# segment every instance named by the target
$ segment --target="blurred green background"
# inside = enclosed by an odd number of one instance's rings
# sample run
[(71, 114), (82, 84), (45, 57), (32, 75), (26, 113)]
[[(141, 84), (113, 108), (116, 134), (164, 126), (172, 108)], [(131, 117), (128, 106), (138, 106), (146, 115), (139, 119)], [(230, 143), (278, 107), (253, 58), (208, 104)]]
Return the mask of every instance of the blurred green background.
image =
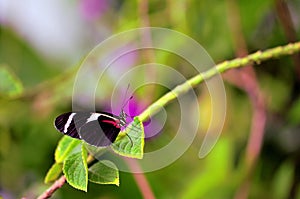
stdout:
[[(34, 198), (50, 186), (43, 183), (43, 178), (54, 160), (53, 154), (58, 140), (63, 136), (53, 128), (53, 120), (58, 114), (71, 110), (72, 89), (77, 67), (84, 56), (97, 44), (113, 34), (139, 27), (152, 26), (168, 28), (182, 32), (193, 38), (204, 47), (216, 63), (257, 51), (297, 41), (300, 34), (300, 0), (237, 1), (233, 0), (217, 1), (176, 0), (152, 1), (85, 0), (69, 1), (50, 0), (34, 1), (0, 0), (0, 195), (5, 198)], [(205, 118), (201, 123), (198, 136), (185, 154), (173, 164), (158, 171), (144, 174), (156, 198), (268, 198), (272, 199), (293, 198), (300, 198), (300, 125), (300, 66), (299, 55), (268, 60), (255, 68), (224, 75), (227, 98), (227, 112), (226, 121), (221, 137), (212, 152), (204, 160), (197, 157), (203, 136), (202, 131), (209, 123)], [(76, 190), (66, 184), (54, 194), (53, 198), (142, 198), (142, 193), (132, 174), (120, 172), (120, 186), (89, 184), (88, 193)], [(257, 159), (251, 164), (251, 147), (247, 148), (251, 136), (255, 131), (254, 127), (261, 121), (255, 117), (253, 106), (267, 120), (262, 129), (264, 139)], [(172, 137), (178, 118), (168, 119), (162, 134), (146, 141), (146, 150), (159, 146)], [(187, 77), (193, 77), (197, 73), (184, 65), (188, 64), (172, 55), (164, 56), (154, 55), (160, 62), (173, 67)], [(201, 103), (201, 114), (209, 115), (209, 96), (204, 86), (195, 89)], [(140, 97), (152, 89), (153, 95), (148, 95), (145, 104), (149, 104), (166, 92), (163, 88), (154, 88), (145, 87), (138, 92)], [(244, 72), (252, 73), (251, 81), (238, 82), (235, 78)], [(166, 109), (172, 116), (176, 115), (176, 106), (172, 104)], [(151, 61), (151, 55), (144, 53), (143, 62)], [(265, 103), (260, 103), (257, 96), (250, 96), (260, 93)], [(254, 138), (252, 143), (260, 145)]]

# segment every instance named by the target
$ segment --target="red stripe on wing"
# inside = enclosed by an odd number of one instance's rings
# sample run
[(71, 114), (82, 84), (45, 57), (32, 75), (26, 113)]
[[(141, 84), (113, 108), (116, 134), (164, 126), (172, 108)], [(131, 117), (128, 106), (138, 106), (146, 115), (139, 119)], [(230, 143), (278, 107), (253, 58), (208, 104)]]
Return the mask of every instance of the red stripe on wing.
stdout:
[(120, 125), (118, 120), (114, 121), (110, 120), (103, 120), (100, 122), (112, 124), (114, 126), (118, 128), (120, 128)]

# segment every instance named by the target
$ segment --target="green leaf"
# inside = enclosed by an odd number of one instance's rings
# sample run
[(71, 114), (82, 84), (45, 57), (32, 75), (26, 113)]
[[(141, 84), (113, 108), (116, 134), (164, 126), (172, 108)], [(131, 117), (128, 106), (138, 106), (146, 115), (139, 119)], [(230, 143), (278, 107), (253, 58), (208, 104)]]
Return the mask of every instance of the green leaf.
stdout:
[(59, 142), (55, 152), (55, 161), (58, 163), (62, 163), (66, 158), (69, 155), (74, 151), (74, 149), (82, 143), (81, 140), (76, 139), (69, 136), (63, 136), (61, 140)]
[[(120, 133), (116, 140), (111, 146), (111, 147), (115, 153), (128, 157), (142, 159), (143, 155), (144, 145), (144, 130), (143, 125), (138, 118), (139, 117), (135, 117), (133, 122), (129, 124), (125, 131)], [(131, 140), (129, 138), (130, 136)]]
[(44, 180), (45, 183), (47, 183), (55, 181), (60, 175), (62, 171), (63, 164), (59, 163), (54, 163), (48, 171)]
[(290, 187), (291, 187), (293, 182), (293, 178), (295, 174), (294, 172), (294, 168), (293, 163), (290, 162), (290, 161), (287, 161), (283, 162), (273, 175), (273, 180), (271, 181), (272, 187), (270, 187), (272, 191), (273, 197), (271, 198), (289, 198), (289, 193)]
[(300, 123), (300, 98), (298, 98), (298, 99), (294, 101), (291, 107), (288, 112), (288, 121), (292, 124), (296, 125)]
[(110, 161), (106, 160), (102, 160), (104, 161), (100, 161), (93, 165), (89, 168), (89, 181), (99, 184), (114, 184), (118, 186), (119, 186), (119, 174), (118, 169), (115, 164)]
[(68, 183), (75, 188), (87, 192), (88, 178), (87, 156), (87, 152), (84, 146), (82, 146), (82, 150), (81, 151), (68, 156), (65, 160), (64, 163), (63, 168), (63, 172), (65, 176)]
[[(186, 184), (183, 193), (178, 198), (213, 198), (206, 195), (209, 194), (220, 194), (217, 192), (215, 190), (219, 189), (221, 185), (226, 187), (228, 185), (228, 181), (235, 181), (230, 172), (232, 167), (231, 163), (233, 162), (232, 152), (232, 148), (233, 144), (232, 140), (226, 138), (218, 139), (218, 144), (215, 145), (214, 148), (205, 159), (205, 164), (198, 168), (198, 170), (188, 181), (190, 182)], [(221, 197), (214, 197), (217, 198), (223, 198)]]
[(9, 68), (4, 65), (0, 65), (0, 95), (2, 95), (10, 97), (15, 97), (20, 95), (23, 91), (23, 87), (21, 82), (20, 81)]

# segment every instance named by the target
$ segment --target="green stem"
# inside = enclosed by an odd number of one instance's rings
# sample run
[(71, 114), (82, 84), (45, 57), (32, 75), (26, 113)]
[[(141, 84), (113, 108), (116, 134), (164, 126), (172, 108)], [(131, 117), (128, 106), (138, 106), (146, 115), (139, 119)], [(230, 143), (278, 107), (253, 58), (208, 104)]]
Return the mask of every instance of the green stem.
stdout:
[(177, 96), (184, 94), (192, 88), (195, 87), (204, 81), (216, 75), (217, 74), (222, 73), (230, 69), (242, 67), (254, 63), (259, 64), (263, 61), (268, 60), (272, 58), (276, 58), (287, 55), (290, 55), (300, 51), (300, 42), (295, 42), (297, 43), (292, 43), (282, 46), (277, 47), (263, 51), (258, 51), (254, 53), (242, 58), (238, 58), (228, 61), (226, 61), (216, 65), (212, 68), (208, 70), (193, 77), (182, 84), (178, 85), (171, 91), (167, 93), (145, 109), (138, 117), (140, 121), (144, 122), (152, 115), (153, 115), (160, 111), (160, 109), (173, 100), (177, 98)]

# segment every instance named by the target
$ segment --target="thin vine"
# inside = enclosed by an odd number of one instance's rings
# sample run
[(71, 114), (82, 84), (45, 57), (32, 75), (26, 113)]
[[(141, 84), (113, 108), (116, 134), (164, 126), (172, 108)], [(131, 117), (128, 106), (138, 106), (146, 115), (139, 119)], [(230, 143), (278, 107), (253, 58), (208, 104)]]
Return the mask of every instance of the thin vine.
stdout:
[(230, 69), (239, 68), (247, 65), (252, 63), (259, 64), (263, 61), (284, 56), (293, 54), (300, 51), (300, 42), (294, 42), (296, 43), (291, 43), (284, 46), (280, 46), (263, 51), (258, 51), (245, 57), (241, 58), (237, 58), (229, 61), (225, 61), (221, 63), (216, 65), (210, 69), (193, 77), (182, 84), (178, 85), (171, 91), (167, 93), (160, 98), (149, 106), (138, 116), (140, 121), (144, 122), (152, 115), (156, 114), (160, 109), (173, 100), (178, 96), (185, 94), (190, 88), (195, 87), (204, 81), (209, 79), (217, 74), (222, 73)]

